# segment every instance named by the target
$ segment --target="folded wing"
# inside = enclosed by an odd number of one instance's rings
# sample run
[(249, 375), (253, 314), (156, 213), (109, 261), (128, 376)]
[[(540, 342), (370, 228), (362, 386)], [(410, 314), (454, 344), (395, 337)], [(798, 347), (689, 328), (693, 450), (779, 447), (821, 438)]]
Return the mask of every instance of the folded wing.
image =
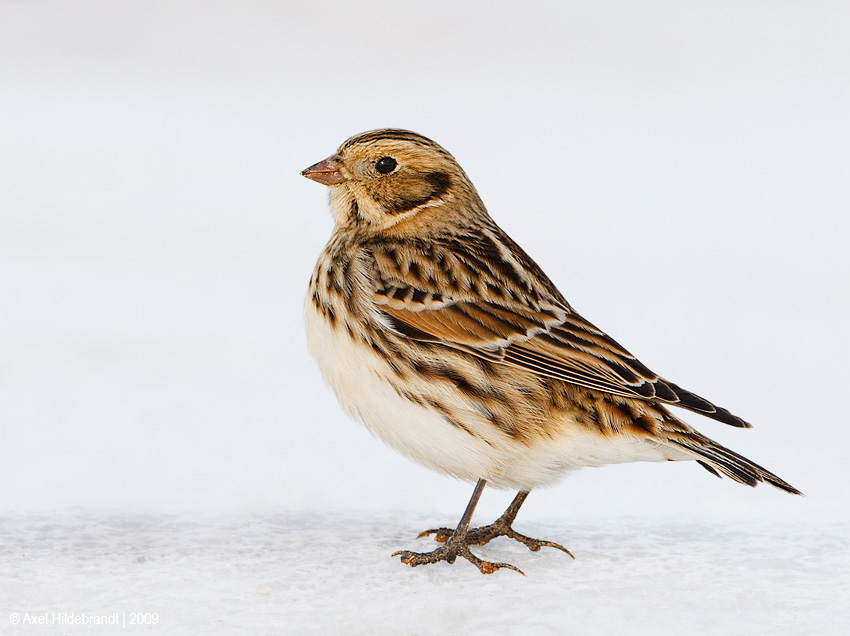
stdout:
[[(522, 368), (540, 375), (615, 395), (676, 405), (737, 427), (750, 427), (747, 423), (724, 409), (656, 375), (614, 340), (572, 310), (532, 260), (514, 245), (510, 249), (499, 242), (500, 236), (486, 233), (478, 241), (466, 239), (451, 245), (395, 245), (390, 248), (373, 247), (373, 299), (394, 328), (406, 337), (465, 350), (481, 357)], [(476, 251), (463, 254), (470, 246)]]

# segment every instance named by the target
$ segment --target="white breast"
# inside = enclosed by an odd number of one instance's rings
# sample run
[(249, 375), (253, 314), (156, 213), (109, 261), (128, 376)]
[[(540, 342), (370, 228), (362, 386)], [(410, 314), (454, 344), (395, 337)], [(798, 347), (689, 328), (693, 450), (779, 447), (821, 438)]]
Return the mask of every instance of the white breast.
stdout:
[(438, 412), (411, 402), (397, 393), (390, 378), (391, 370), (367, 344), (355, 341), (344, 329), (333, 327), (316, 308), (309, 295), (305, 304), (305, 320), (308, 348), (317, 361), (324, 379), (334, 391), (340, 403), (349, 414), (361, 422), (376, 436), (405, 456), (427, 467), (462, 479), (474, 481), (489, 473), (498, 453), (482, 440), (472, 436), (445, 420)]

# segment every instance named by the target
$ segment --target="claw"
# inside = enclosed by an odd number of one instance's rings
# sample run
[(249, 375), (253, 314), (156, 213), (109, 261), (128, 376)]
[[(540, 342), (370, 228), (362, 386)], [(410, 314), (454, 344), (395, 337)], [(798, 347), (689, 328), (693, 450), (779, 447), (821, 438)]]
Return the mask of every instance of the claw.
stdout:
[(535, 552), (539, 551), (541, 547), (551, 547), (561, 550), (575, 560), (574, 556), (568, 549), (557, 543), (550, 541), (534, 539), (518, 533), (511, 528), (509, 526), (503, 536), (506, 536), (526, 545), (531, 551)]
[(399, 556), (402, 563), (415, 567), (419, 565), (435, 563), (443, 560), (453, 564), (459, 555), (477, 567), (484, 574), (491, 574), (500, 569), (509, 569), (526, 576), (519, 568), (507, 563), (495, 563), (481, 560), (470, 552), (468, 545), (463, 539), (457, 539), (428, 553), (420, 553), (409, 551), (396, 551), (392, 556)]
[(510, 569), (524, 576), (526, 576), (524, 572), (515, 566), (505, 563), (496, 563), (484, 561), (476, 558), (473, 560), (466, 557), (469, 560), (475, 565), (476, 565), (483, 574), (491, 574), (500, 569)]
[(436, 529), (431, 529), (421, 532), (417, 535), (417, 539), (429, 536), (435, 533), (434, 540), (441, 543), (445, 543), (450, 538), (454, 531), (448, 528), (440, 528)]

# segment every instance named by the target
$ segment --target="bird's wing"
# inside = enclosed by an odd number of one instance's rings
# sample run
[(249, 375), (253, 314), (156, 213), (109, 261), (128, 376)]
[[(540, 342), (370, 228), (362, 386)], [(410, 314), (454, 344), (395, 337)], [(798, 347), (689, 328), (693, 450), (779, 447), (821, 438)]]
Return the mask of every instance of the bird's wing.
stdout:
[(522, 368), (540, 375), (624, 397), (661, 402), (680, 406), (734, 426), (749, 427), (747, 423), (724, 409), (656, 375), (614, 340), (574, 311), (533, 261), (504, 235), (491, 232), (445, 245), (434, 243), (375, 245), (371, 248), (373, 267), (373, 300), (396, 331), (411, 339), (436, 343), (470, 352), (478, 356)]

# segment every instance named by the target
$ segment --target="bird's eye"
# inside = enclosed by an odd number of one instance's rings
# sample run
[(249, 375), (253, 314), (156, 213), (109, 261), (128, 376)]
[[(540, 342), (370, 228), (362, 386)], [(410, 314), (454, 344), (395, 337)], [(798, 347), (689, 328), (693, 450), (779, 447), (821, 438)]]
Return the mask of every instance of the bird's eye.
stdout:
[(390, 157), (383, 157), (377, 161), (376, 166), (375, 165), (377, 171), (382, 174), (387, 174), (393, 171), (397, 166), (397, 161)]

